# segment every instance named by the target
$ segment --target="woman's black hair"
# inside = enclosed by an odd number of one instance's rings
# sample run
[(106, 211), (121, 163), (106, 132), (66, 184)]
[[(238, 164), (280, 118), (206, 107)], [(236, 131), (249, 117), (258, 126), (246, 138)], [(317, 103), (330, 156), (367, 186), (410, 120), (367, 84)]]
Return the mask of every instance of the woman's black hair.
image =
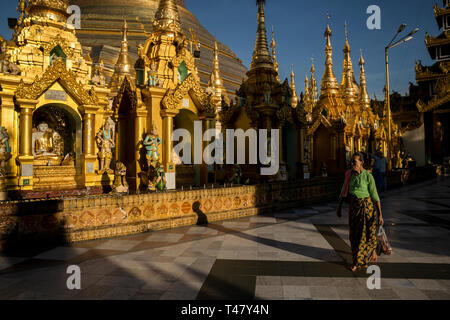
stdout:
[(365, 158), (363, 153), (359, 152), (355, 152), (353, 155), (353, 157), (358, 156), (360, 160), (360, 161), (365, 162)]

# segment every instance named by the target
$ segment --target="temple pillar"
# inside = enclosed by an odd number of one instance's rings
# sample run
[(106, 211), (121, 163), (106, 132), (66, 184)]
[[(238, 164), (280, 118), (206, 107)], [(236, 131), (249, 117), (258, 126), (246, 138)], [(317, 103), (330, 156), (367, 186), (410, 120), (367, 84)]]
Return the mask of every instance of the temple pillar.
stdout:
[[(134, 136), (135, 138), (134, 145), (136, 146), (140, 144), (145, 138), (146, 133), (148, 132), (147, 123), (148, 111), (145, 109), (141, 110), (137, 110), (135, 120), (135, 132)], [(132, 168), (135, 174), (136, 180), (136, 190), (140, 189), (141, 183), (142, 169), (140, 163), (140, 149), (136, 147), (135, 155), (135, 159), (134, 164), (135, 168)]]
[(352, 155), (356, 152), (355, 148), (354, 137), (350, 137), (349, 140), (350, 144), (351, 156), (354, 156)]
[(18, 185), (21, 190), (33, 190), (33, 165), (34, 157), (32, 151), (32, 122), (33, 112), (38, 102), (37, 100), (17, 99), (17, 103), (20, 108), (19, 137), (19, 164), (20, 162), (19, 180)]
[(299, 139), (300, 157), (300, 161), (302, 164), (305, 163), (305, 149), (304, 151), (305, 143), (305, 129), (303, 128), (302, 127), (299, 131)]
[[(201, 185), (204, 185), (209, 183), (213, 183), (215, 179), (214, 174), (214, 165), (207, 165), (205, 162), (204, 156), (202, 159), (202, 164), (200, 170), (201, 174), (200, 181)], [(206, 115), (202, 120), (203, 134), (210, 129), (214, 129), (216, 128), (215, 117), (217, 117), (213, 114), (214, 115)], [(202, 152), (204, 151), (205, 147), (211, 143), (212, 143), (212, 138), (210, 142), (202, 141)]]
[(97, 160), (96, 147), (95, 136), (96, 138), (95, 125), (96, 117), (95, 113), (97, 112), (98, 108), (97, 106), (87, 105), (83, 106), (84, 111), (83, 118), (83, 129), (82, 168), (82, 172), (84, 180), (83, 183), (85, 187), (89, 187), (94, 186), (99, 183), (97, 177), (95, 170)]
[(173, 143), (172, 139), (174, 118), (177, 113), (175, 112), (171, 112), (167, 110), (163, 110), (161, 113), (163, 120), (163, 129), (162, 140), (163, 150), (162, 157), (163, 165), (165, 172), (167, 185), (167, 189), (176, 189), (176, 171), (175, 166), (172, 159)]
[(280, 170), (281, 178), (282, 181), (287, 181), (288, 179), (288, 172), (286, 159), (284, 159), (284, 155), (283, 134), (283, 128), (285, 124), (284, 121), (278, 124), (279, 135), (279, 139), (278, 146)]

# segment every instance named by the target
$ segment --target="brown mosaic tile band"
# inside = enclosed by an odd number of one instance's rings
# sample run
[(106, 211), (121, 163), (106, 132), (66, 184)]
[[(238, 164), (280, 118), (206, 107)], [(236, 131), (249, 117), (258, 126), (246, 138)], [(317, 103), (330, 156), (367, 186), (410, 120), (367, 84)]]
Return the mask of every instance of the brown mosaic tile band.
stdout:
[(0, 204), (0, 239), (3, 249), (11, 243), (49, 238), (57, 238), (63, 242), (73, 242), (135, 234), (152, 230), (159, 230), (191, 225), (207, 222), (239, 218), (282, 209), (336, 199), (342, 184), (342, 179), (315, 179), (313, 180), (291, 183), (275, 183), (251, 186), (232, 187), (135, 195), (91, 197), (57, 200), (14, 202)]

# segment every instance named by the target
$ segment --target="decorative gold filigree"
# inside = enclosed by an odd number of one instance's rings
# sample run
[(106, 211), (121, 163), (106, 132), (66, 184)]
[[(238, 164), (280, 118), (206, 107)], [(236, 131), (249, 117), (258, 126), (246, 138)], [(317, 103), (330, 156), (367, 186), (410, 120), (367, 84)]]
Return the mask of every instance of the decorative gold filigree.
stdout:
[(194, 72), (196, 69), (193, 57), (192, 56), (188, 50), (184, 47), (183, 47), (177, 56), (176, 56), (172, 59), (171, 63), (174, 68), (178, 68), (182, 63), (183, 62), (185, 62), (186, 66), (187, 67), (189, 71)]
[(114, 100), (114, 106), (117, 112), (118, 112), (118, 108), (124, 98), (125, 93), (126, 94), (130, 100), (132, 110), (136, 110), (138, 105), (137, 91), (136, 90), (133, 85), (130, 81), (128, 77), (129, 76), (125, 76), (123, 80), (117, 95)]
[(292, 112), (293, 108), (289, 106), (284, 106), (278, 110), (276, 114), (277, 117), (280, 124), (284, 124), (285, 122), (289, 122), (293, 123), (293, 121)]
[(211, 96), (207, 94), (201, 87), (199, 78), (192, 72), (182, 83), (178, 85), (176, 89), (169, 89), (164, 97), (162, 101), (162, 109), (176, 110), (180, 108), (181, 102), (188, 92), (190, 93), (193, 100), (197, 100), (197, 107), (200, 111), (209, 113), (217, 107), (212, 105)]
[(427, 112), (432, 111), (436, 109), (440, 106), (450, 101), (450, 76), (446, 76), (445, 78), (442, 78), (437, 81), (434, 90), (436, 93), (428, 103), (426, 104), (419, 100), (416, 105), (419, 111), (423, 113), (423, 112)]
[(21, 81), (16, 91), (16, 98), (23, 99), (36, 100), (57, 81), (61, 83), (67, 92), (79, 103), (85, 105), (95, 105), (100, 101), (94, 92), (90, 93), (84, 89), (82, 85), (77, 82), (75, 74), (71, 71), (67, 70), (64, 61), (60, 58), (54, 62), (53, 66), (48, 67), (42, 77), (35, 76), (36, 78), (32, 85), (28, 85)]
[(54, 9), (52, 10), (66, 11), (68, 7), (68, 0), (28, 0), (28, 9), (30, 9), (33, 7), (46, 7)]
[(66, 40), (61, 37), (59, 33), (52, 41), (44, 45), (43, 48), (44, 55), (50, 55), (51, 51), (56, 47), (59, 46), (64, 53), (67, 57), (68, 58), (72, 58), (74, 54), (74, 49), (67, 45), (67, 44)]

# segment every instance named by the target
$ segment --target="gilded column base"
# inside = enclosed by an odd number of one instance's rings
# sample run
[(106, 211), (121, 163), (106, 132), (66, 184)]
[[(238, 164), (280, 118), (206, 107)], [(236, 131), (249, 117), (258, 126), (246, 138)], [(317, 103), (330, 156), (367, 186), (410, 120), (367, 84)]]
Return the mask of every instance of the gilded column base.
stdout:
[(85, 187), (98, 187), (106, 185), (111, 186), (114, 181), (114, 173), (112, 170), (104, 171), (100, 171), (96, 170), (96, 165), (98, 161), (97, 156), (89, 155), (82, 155), (82, 179), (81, 184)]
[(19, 173), (18, 185), (20, 190), (33, 190), (34, 168), (34, 157), (32, 156), (20, 156), (19, 155), (18, 160), (20, 164)]

